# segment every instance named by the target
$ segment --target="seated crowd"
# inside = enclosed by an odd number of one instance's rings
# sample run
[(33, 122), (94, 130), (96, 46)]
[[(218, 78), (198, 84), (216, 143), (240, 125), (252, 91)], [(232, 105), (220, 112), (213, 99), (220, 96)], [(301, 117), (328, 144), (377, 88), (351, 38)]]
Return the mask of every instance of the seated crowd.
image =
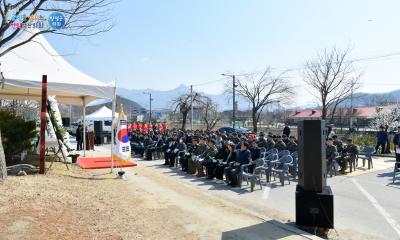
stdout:
[(338, 135), (334, 135), (328, 138), (326, 142), (326, 151), (327, 169), (328, 173), (331, 170), (336, 171), (335, 162), (340, 166), (340, 172), (344, 175), (349, 166), (348, 165), (356, 161), (357, 156), (359, 153), (359, 147), (353, 143), (351, 138), (347, 139), (347, 143), (345, 144), (336, 136)]
[[(181, 165), (182, 170), (190, 174), (195, 174), (199, 177), (206, 177), (209, 179), (225, 180), (231, 186), (241, 186), (241, 179), (239, 175), (241, 166), (247, 164), (252, 163), (261, 158), (261, 153), (264, 152), (268, 153), (271, 149), (276, 149), (278, 153), (286, 150), (292, 153), (297, 152), (297, 141), (294, 136), (280, 135), (274, 135), (270, 133), (266, 136), (261, 132), (256, 138), (250, 139), (245, 135), (238, 133), (229, 133), (214, 131), (209, 132), (198, 130), (194, 131), (188, 130), (185, 131), (172, 129), (161, 132), (157, 131), (150, 131), (145, 133), (138, 131), (132, 131), (130, 138), (133, 152), (149, 160), (153, 159), (154, 154), (163, 155), (165, 160), (164, 165), (171, 167)], [(337, 135), (331, 135), (326, 141), (326, 150), (327, 172), (335, 172), (338, 170), (344, 175), (350, 164), (355, 162), (360, 148), (352, 142), (352, 139), (347, 139), (346, 143), (341, 142)], [(255, 166), (250, 166), (246, 171), (253, 171)]]
[[(228, 185), (235, 186), (241, 186), (240, 169), (242, 165), (252, 163), (259, 159), (262, 152), (267, 152), (274, 148), (280, 151), (287, 150), (291, 153), (297, 151), (297, 142), (294, 136), (288, 136), (285, 134), (278, 136), (270, 134), (267, 137), (261, 132), (257, 138), (250, 139), (246, 136), (239, 133), (229, 133), (214, 131), (207, 132), (198, 130), (194, 131), (188, 130), (184, 131), (180, 130), (168, 130), (163, 132), (151, 131), (147, 133), (142, 133), (138, 131), (132, 132), (130, 138), (133, 152), (151, 161), (153, 153), (162, 152), (165, 160), (165, 165), (172, 167), (181, 164), (182, 170), (190, 174), (195, 174), (199, 177), (206, 177), (209, 179), (214, 179), (225, 180)], [(246, 170), (251, 172), (254, 171), (254, 165)]]

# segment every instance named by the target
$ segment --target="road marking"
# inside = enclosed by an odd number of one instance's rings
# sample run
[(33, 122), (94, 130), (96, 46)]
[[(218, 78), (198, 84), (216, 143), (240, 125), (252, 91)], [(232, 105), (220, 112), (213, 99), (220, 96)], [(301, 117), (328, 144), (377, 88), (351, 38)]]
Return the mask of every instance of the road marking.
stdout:
[(351, 180), (364, 195), (378, 211), (385, 219), (391, 226), (395, 231), (400, 238), (400, 227), (396, 220), (392, 218), (388, 212), (381, 206), (375, 198), (371, 195), (360, 185), (356, 179), (352, 178)]

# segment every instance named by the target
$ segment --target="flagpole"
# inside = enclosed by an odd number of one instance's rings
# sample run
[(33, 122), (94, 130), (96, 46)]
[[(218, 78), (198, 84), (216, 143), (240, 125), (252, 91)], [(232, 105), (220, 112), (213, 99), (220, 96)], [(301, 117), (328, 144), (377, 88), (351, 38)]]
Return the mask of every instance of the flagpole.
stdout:
[(112, 104), (112, 119), (111, 143), (111, 173), (113, 172), (114, 164), (113, 158), (114, 146), (115, 135), (114, 131), (115, 121), (115, 117), (116, 99), (116, 82), (115, 80), (114, 86), (114, 90)]

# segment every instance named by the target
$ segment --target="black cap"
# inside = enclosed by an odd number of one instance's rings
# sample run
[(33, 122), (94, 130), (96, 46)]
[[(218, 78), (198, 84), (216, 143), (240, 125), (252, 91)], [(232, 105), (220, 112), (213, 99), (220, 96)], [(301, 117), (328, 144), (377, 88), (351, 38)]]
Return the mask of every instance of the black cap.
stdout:
[(262, 137), (260, 136), (264, 136), (266, 135), (262, 132), (260, 132), (259, 136)]
[(354, 141), (350, 138), (348, 138), (347, 141), (351, 142)]
[(333, 139), (334, 138), (329, 138), (326, 140), (332, 141)]

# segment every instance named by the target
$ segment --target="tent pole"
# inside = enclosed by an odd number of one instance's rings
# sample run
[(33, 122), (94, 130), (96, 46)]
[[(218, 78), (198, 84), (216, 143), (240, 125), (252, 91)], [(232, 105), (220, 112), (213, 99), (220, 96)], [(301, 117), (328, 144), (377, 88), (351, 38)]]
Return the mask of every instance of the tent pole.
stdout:
[(116, 81), (115, 83), (113, 96), (112, 103), (112, 119), (111, 143), (111, 173), (113, 172), (114, 164), (113, 160), (114, 142), (115, 135), (114, 132), (115, 120), (116, 102)]
[(84, 96), (83, 98), (83, 154), (85, 158), (86, 156), (86, 100)]

